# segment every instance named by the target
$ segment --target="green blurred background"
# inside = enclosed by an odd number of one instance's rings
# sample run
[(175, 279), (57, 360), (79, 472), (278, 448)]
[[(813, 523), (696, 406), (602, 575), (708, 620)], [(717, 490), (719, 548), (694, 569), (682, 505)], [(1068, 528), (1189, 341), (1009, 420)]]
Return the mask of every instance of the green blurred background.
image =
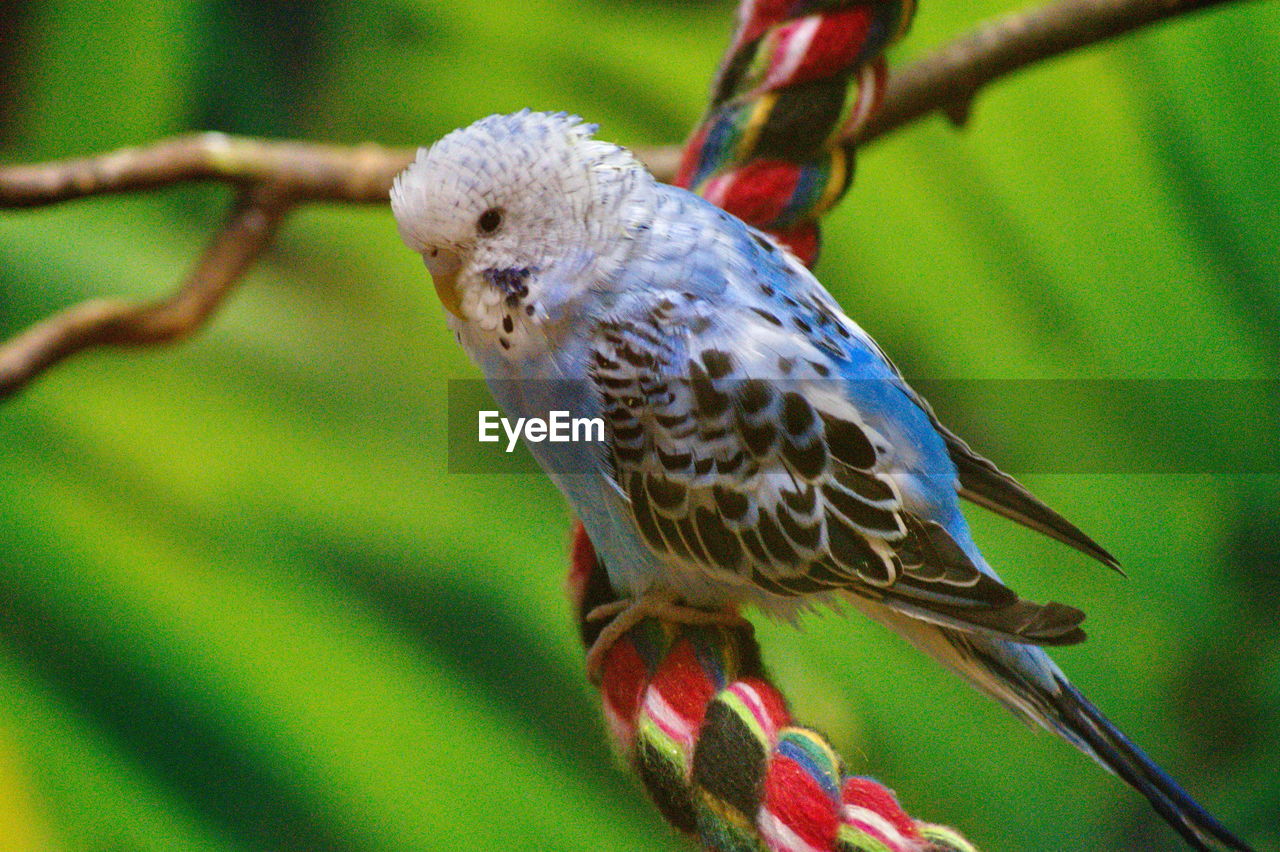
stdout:
[[(476, 375), (450, 338), (421, 264), (400, 245), (387, 209), (312, 206), (291, 216), (272, 250), (205, 334), (175, 349), (84, 355), (0, 408), (0, 850), (666, 849), (681, 844), (610, 756), (562, 590), (569, 513), (544, 478), (445, 473), (445, 382)], [(1046, 65), (988, 91), (963, 134), (933, 118), (865, 151), (852, 193), (831, 217), (819, 276), (913, 378), (1275, 378), (1280, 344), (1280, 163), (1280, 5), (1238, 4)], [(425, 143), (484, 114), (527, 106), (575, 111), (602, 124), (603, 138), (636, 145), (679, 141), (696, 119), (733, 17), (732, 2), (518, 0), (181, 3), (51, 1), (0, 3), (0, 156), (14, 162), (83, 154), (197, 128), (341, 142)], [(1210, 808), (1262, 848), (1280, 848), (1280, 642), (1280, 477), (1265, 471), (1160, 475), (1126, 471), (1025, 475), (1031, 487), (1117, 553), (1131, 575), (1126, 582), (1069, 551), (976, 510), (970, 513), (989, 559), (1026, 595), (1068, 601), (1090, 612), (1090, 642), (1055, 655), (1080, 686)], [(1051, 737), (1034, 732), (871, 624), (829, 616), (760, 628), (767, 658), (801, 718), (826, 730), (855, 770), (887, 781), (914, 815), (955, 824), (989, 850), (1158, 849), (1177, 845), (1139, 796)], [(0, 331), (7, 335), (65, 304), (97, 294), (157, 295), (178, 280), (224, 212), (225, 188), (188, 187), (0, 217)], [(980, 399), (953, 393), (941, 415), (994, 459), (1024, 470), (1072, 445), (1160, 459), (1207, 446), (1241, 449), (1279, 440), (1265, 392), (1234, 405), (1152, 402), (1133, 395), (1075, 393), (1043, 417), (985, 418)], [(925, 0), (900, 62), (1017, 2)]]

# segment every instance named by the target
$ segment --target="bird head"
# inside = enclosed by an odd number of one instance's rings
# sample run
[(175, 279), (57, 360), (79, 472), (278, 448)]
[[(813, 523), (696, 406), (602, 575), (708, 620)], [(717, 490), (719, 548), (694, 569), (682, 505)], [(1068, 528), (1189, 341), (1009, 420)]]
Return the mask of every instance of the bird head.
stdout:
[(420, 150), (414, 162), (396, 178), (391, 194), (392, 207), (403, 241), (424, 258), (441, 302), (471, 337), (513, 354), (531, 337), (545, 339), (548, 326), (573, 317), (576, 307), (605, 278), (610, 264), (618, 264), (641, 205), (636, 203), (637, 189), (653, 180), (626, 149), (592, 139), (595, 128), (570, 115), (524, 111), (515, 114), (490, 116), (446, 135), (432, 146)]

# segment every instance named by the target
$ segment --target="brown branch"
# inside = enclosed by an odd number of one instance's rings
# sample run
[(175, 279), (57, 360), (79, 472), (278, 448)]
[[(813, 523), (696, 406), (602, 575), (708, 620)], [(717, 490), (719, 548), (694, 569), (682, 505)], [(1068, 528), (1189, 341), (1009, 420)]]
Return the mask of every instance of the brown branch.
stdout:
[[(138, 306), (113, 300), (85, 302), (38, 324), (0, 347), (0, 397), (6, 396), (64, 357), (96, 345), (137, 345), (172, 341), (190, 334), (204, 322), (270, 240), (280, 220), (295, 203), (309, 202), (384, 203), (394, 176), (412, 160), (412, 151), (367, 144), (352, 148), (311, 143), (266, 141), (204, 132), (83, 159), (0, 168), (0, 207), (41, 206), (93, 195), (143, 190), (190, 181), (216, 181), (243, 186), (241, 202), (180, 290), (164, 302)], [(877, 116), (848, 141), (862, 145), (939, 110), (961, 124), (975, 96), (987, 85), (1028, 65), (1109, 39), (1159, 21), (1224, 3), (1229, 0), (1058, 0), (1050, 5), (998, 18), (894, 75)], [(635, 151), (658, 178), (668, 180), (675, 174), (680, 149), (663, 147)]]
[(144, 147), (125, 148), (99, 156), (37, 164), (0, 167), (0, 207), (42, 206), (94, 195), (144, 190), (191, 181), (213, 181), (246, 185), (269, 182), (299, 201), (337, 201), (351, 203), (386, 203), (393, 177), (413, 159), (413, 150), (391, 149), (369, 143), (354, 147), (289, 141), (269, 141), (208, 132), (170, 138)]
[(184, 338), (203, 325), (247, 269), (269, 243), (279, 223), (291, 206), (290, 198), (275, 185), (263, 184), (244, 190), (230, 216), (180, 288), (167, 299), (143, 305), (112, 299), (86, 301), (39, 322), (7, 343), (0, 351), (0, 396), (7, 396), (68, 355), (95, 346), (134, 346), (167, 343)]
[(961, 125), (967, 117), (973, 100), (984, 87), (1023, 68), (1070, 51), (1101, 43), (1145, 26), (1224, 3), (1230, 0), (1060, 0), (1045, 6), (1009, 15), (981, 26), (925, 58), (892, 75), (880, 110), (875, 117), (848, 140), (860, 146), (934, 112), (945, 112)]

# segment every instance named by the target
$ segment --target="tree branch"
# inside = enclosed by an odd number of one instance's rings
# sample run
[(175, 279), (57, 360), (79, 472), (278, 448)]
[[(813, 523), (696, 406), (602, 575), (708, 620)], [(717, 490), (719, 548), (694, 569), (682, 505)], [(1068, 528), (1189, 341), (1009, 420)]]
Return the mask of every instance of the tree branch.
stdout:
[[(200, 133), (83, 159), (0, 168), (0, 207), (42, 206), (94, 195), (144, 190), (190, 181), (215, 181), (242, 186), (242, 195), (229, 220), (180, 289), (167, 300), (141, 306), (107, 299), (87, 302), (42, 321), (0, 347), (0, 399), (12, 393), (58, 361), (78, 351), (98, 345), (140, 345), (178, 340), (202, 325), (254, 259), (265, 249), (281, 219), (293, 205), (306, 202), (385, 203), (394, 176), (410, 162), (414, 152), (369, 144), (353, 147), (232, 137), (218, 133)], [(982, 26), (893, 76), (878, 115), (848, 140), (860, 146), (940, 110), (961, 124), (974, 98), (985, 86), (1028, 65), (1106, 40), (1156, 22), (1224, 3), (1229, 0), (1058, 0), (1044, 7), (1015, 13)], [(677, 146), (635, 150), (658, 178), (670, 181), (679, 161)]]
[(985, 24), (921, 60), (892, 74), (880, 111), (849, 141), (862, 145), (937, 111), (945, 112), (958, 124), (963, 124), (974, 98), (984, 87), (1027, 66), (1079, 49), (1097, 44), (1160, 21), (1229, 2), (1225, 0), (1060, 0), (1045, 6), (1012, 14)]
[(98, 156), (38, 164), (0, 167), (0, 208), (42, 206), (94, 195), (144, 190), (191, 181), (213, 181), (245, 185), (268, 182), (300, 201), (339, 201), (349, 203), (386, 203), (393, 176), (410, 163), (415, 153), (409, 149), (391, 149), (369, 143), (353, 147), (303, 142), (261, 140), (210, 132), (173, 137), (147, 146), (126, 148)]
[(204, 324), (247, 269), (270, 242), (280, 221), (292, 206), (289, 197), (273, 184), (259, 184), (242, 192), (229, 217), (183, 284), (169, 298), (149, 304), (136, 304), (114, 299), (100, 299), (83, 302), (37, 323), (0, 348), (0, 396), (9, 395), (67, 356), (94, 346), (133, 346), (166, 343), (182, 339)]

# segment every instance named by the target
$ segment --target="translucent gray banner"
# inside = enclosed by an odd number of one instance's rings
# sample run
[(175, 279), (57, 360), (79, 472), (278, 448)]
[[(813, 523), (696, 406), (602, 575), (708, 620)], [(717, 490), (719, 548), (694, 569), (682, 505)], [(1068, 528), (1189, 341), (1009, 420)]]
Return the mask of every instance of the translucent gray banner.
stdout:
[[(1205, 474), (1238, 475), (1280, 473), (1280, 380), (1192, 379), (989, 379), (921, 380), (910, 382), (917, 392), (931, 403), (941, 422), (1010, 474)], [(559, 472), (583, 472), (593, 469), (604, 447), (584, 425), (572, 423), (570, 401), (593, 391), (582, 382), (508, 382), (489, 387), (481, 379), (448, 381), (448, 471), (452, 473), (535, 473), (541, 469), (529, 451), (529, 442), (551, 443), (554, 435), (568, 439), (558, 443), (552, 463)], [(830, 387), (808, 382), (806, 389), (850, 394), (858, 400), (894, 400), (901, 392), (887, 382), (834, 383)], [(547, 422), (545, 432), (530, 421), (520, 425), (518, 438), (511, 440), (519, 421), (504, 412), (494, 397), (540, 401), (535, 408)], [(779, 395), (800, 388), (798, 381), (769, 381)], [(479, 439), (485, 426), (493, 440)], [(716, 383), (732, 395), (733, 386)]]

